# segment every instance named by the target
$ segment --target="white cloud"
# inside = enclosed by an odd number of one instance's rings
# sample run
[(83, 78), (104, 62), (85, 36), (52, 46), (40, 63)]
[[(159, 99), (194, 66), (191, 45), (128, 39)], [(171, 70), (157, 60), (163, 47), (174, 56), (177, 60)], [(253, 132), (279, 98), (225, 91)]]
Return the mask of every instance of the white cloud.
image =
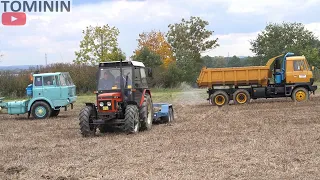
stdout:
[(258, 32), (255, 32), (251, 33), (235, 33), (224, 35), (215, 35), (218, 39), (219, 46), (216, 48), (203, 54), (203, 55), (216, 56), (234, 56), (232, 55), (240, 56), (244, 56), (253, 55), (253, 54), (250, 49), (251, 45), (250, 44), (250, 40), (252, 40), (256, 38), (258, 34)]
[(320, 39), (320, 22), (316, 23), (312, 23), (308, 24), (305, 26), (308, 30), (312, 31), (315, 35), (316, 36)]

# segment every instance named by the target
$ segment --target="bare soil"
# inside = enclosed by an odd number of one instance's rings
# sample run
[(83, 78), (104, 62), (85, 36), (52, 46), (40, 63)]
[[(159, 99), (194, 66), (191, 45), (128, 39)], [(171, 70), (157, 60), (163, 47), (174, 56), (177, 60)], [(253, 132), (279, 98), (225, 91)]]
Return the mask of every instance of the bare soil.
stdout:
[(0, 115), (0, 179), (57, 179), (61, 180), (92, 179), (249, 179), (318, 179), (320, 175), (320, 96), (313, 96), (309, 102), (298, 104), (293, 103), (290, 99), (278, 99), (256, 100), (247, 105), (231, 105), (220, 108), (209, 105), (205, 98), (194, 91), (187, 91), (180, 94), (172, 101), (175, 112), (175, 122), (170, 125), (166, 124), (154, 125), (152, 130), (141, 132), (135, 135), (129, 135), (122, 133), (99, 134), (95, 137), (83, 138), (79, 132), (78, 115), (82, 105), (76, 105), (76, 109), (66, 112), (62, 111), (58, 117), (45, 120), (38, 120), (28, 119), (24, 116), (18, 116)]

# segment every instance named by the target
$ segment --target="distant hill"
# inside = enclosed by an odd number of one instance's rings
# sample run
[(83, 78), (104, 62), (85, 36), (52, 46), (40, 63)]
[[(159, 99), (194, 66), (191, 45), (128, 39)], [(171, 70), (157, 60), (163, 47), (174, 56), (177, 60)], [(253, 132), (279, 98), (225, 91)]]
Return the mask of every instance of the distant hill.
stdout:
[(25, 70), (31, 68), (29, 67), (35, 68), (38, 66), (36, 65), (17, 65), (15, 66), (0, 66), (0, 70)]

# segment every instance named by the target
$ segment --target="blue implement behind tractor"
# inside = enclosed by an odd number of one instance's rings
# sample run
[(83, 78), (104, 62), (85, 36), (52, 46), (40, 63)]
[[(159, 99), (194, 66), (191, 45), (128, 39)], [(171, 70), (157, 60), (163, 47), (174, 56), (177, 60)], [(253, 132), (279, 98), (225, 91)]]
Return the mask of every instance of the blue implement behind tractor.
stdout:
[(174, 113), (172, 104), (166, 103), (153, 103), (154, 110), (154, 114), (153, 121), (156, 122), (164, 122), (169, 123), (173, 121), (174, 119)]
[(28, 85), (26, 89), (27, 100), (19, 100), (7, 102), (3, 102), (4, 97), (0, 98), (0, 112), (3, 108), (7, 110), (6, 114), (14, 115), (18, 115), (28, 113), (28, 119), (32, 115), (36, 119), (44, 119), (50, 117), (58, 116), (61, 108), (65, 108), (67, 111), (67, 107), (71, 105), (71, 109), (73, 109), (73, 103), (77, 100), (76, 91), (76, 87), (73, 83), (71, 78), (68, 72), (58, 72), (54, 73), (49, 73), (33, 74), (31, 79), (33, 83)]

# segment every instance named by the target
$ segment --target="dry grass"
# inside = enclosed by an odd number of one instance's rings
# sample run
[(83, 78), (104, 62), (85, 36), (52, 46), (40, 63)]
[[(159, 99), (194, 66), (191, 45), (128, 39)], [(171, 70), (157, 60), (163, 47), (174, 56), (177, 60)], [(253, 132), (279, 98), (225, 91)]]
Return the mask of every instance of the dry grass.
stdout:
[(27, 120), (25, 115), (20, 117), (4, 115), (0, 115), (0, 179), (316, 179), (320, 177), (320, 96), (313, 97), (309, 102), (295, 105), (289, 99), (257, 100), (248, 105), (240, 106), (231, 105), (221, 108), (210, 106), (206, 101), (205, 90), (193, 91), (188, 90), (174, 95), (171, 101), (174, 105), (176, 120), (172, 125), (155, 125), (151, 131), (140, 132), (136, 135), (127, 135), (122, 133), (100, 134), (93, 138), (82, 138), (79, 132), (77, 116), (82, 105), (78, 104), (75, 110), (64, 112), (57, 118), (46, 120)]

